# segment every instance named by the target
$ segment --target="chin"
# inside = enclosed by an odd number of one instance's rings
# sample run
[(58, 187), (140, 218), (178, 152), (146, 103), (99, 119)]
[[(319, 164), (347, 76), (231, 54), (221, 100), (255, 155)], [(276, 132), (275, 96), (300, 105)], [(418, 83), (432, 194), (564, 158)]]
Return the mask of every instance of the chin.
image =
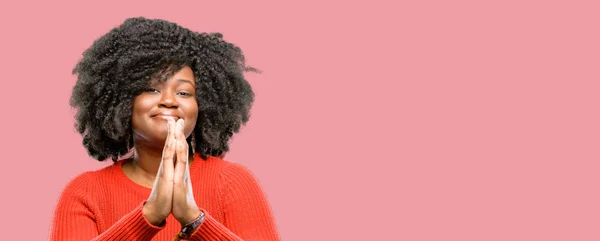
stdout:
[(148, 133), (147, 138), (148, 136), (147, 141), (152, 143), (156, 143), (164, 146), (165, 141), (167, 137), (168, 133), (167, 134), (168, 131), (166, 127), (162, 128), (159, 127), (159, 128), (154, 129), (154, 131), (150, 133)]

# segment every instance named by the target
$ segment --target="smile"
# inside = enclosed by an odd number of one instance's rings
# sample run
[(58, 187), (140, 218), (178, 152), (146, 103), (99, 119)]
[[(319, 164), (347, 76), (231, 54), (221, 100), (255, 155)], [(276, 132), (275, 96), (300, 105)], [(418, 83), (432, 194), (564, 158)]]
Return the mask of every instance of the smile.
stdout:
[(159, 114), (152, 117), (154, 117), (163, 119), (167, 120), (168, 119), (172, 119), (176, 121), (181, 118), (179, 118), (179, 117), (175, 115), (163, 114)]

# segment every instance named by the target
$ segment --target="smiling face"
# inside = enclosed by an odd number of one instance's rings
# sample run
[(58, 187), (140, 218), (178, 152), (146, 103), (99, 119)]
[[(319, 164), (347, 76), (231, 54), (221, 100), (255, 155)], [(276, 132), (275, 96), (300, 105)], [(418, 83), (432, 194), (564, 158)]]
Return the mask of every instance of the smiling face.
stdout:
[(186, 137), (191, 134), (195, 126), (198, 114), (198, 106), (195, 95), (195, 80), (193, 72), (190, 67), (186, 66), (165, 81), (152, 81), (148, 88), (134, 99), (132, 115), (132, 125), (134, 137), (137, 142), (142, 142), (162, 148), (167, 135), (167, 118), (182, 119), (185, 121), (185, 125), (184, 130)]

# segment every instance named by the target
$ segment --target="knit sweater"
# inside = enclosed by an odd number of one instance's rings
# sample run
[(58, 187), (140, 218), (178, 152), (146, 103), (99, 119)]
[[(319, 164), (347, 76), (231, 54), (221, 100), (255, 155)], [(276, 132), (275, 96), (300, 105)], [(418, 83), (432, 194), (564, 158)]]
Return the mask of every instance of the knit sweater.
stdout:
[[(171, 240), (181, 230), (181, 226), (171, 214), (163, 226), (156, 226), (147, 221), (142, 212), (142, 208), (152, 189), (137, 184), (127, 177), (122, 169), (123, 159), (113, 164), (99, 170), (86, 172), (76, 177), (68, 183), (62, 192), (56, 206), (49, 240)], [(259, 183), (252, 173), (242, 165), (228, 162), (210, 155), (207, 160), (203, 160), (196, 154), (195, 159), (190, 166), (190, 174), (195, 200), (198, 206), (205, 214), (205, 219), (189, 240), (279, 240), (270, 205)]]

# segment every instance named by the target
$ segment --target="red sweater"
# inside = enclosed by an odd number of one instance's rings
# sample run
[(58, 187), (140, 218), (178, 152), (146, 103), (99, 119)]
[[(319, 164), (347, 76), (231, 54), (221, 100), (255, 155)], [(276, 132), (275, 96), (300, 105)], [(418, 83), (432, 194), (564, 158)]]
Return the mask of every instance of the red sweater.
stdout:
[[(114, 164), (96, 171), (86, 172), (73, 179), (63, 190), (56, 207), (51, 229), (50, 240), (172, 240), (182, 227), (171, 214), (167, 219), (166, 225), (159, 227), (150, 224), (142, 214), (142, 206), (152, 190), (137, 184), (126, 176), (121, 167), (123, 159)], [(271, 209), (264, 193), (257, 180), (249, 170), (242, 166), (211, 156), (205, 162), (197, 154), (190, 167), (190, 172), (195, 199), (198, 205), (205, 213), (205, 220), (192, 236), (190, 240), (279, 240)]]

